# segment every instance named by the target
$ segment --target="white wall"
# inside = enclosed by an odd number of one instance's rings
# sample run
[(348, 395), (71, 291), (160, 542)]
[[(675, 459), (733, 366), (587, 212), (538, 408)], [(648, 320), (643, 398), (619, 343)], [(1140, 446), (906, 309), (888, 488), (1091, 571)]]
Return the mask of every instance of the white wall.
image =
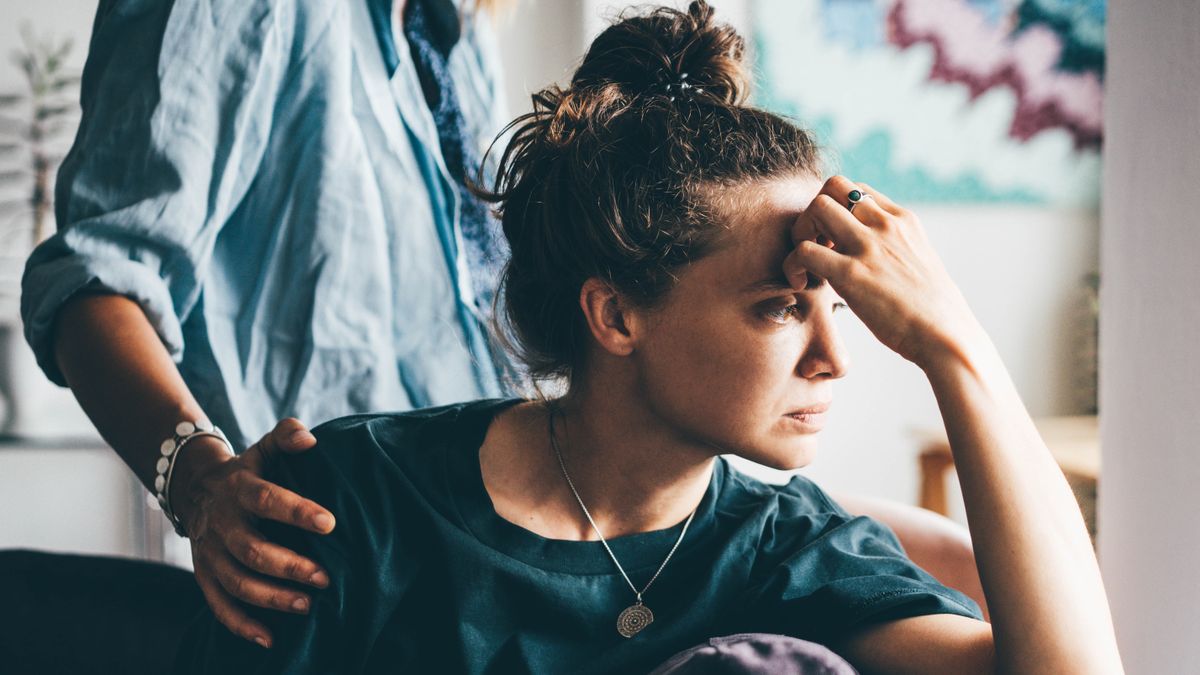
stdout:
[(50, 445), (0, 448), (0, 548), (33, 548), (43, 550), (127, 556), (139, 555), (143, 550), (141, 499), (145, 492), (135, 492), (135, 479), (118, 457), (109, 449), (90, 444), (85, 446), (57, 447)]
[(512, 118), (531, 109), (529, 95), (552, 83), (566, 83), (582, 55), (580, 45), (584, 43), (584, 11), (582, 2), (564, 2), (560, 0), (521, 0), (502, 12), (497, 18), (498, 40), (501, 47), (508, 117)]
[(1101, 287), (1100, 394), (1104, 478), (1099, 493), (1100, 556), (1124, 662), (1130, 674), (1196, 673), (1200, 659), (1200, 532), (1197, 522), (1200, 503), (1200, 236), (1195, 214), (1200, 211), (1200, 21), (1194, 0), (1112, 0), (1110, 7), (1101, 260), (1105, 276)]

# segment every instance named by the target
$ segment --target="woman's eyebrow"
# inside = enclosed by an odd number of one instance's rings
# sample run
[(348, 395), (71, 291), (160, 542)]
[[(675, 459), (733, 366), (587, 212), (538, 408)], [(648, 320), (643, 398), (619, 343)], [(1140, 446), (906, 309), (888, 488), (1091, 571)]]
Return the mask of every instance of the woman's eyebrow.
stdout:
[(749, 294), (791, 290), (792, 287), (785, 277), (780, 276), (763, 279), (744, 286), (741, 292)]
[[(774, 276), (749, 284), (742, 289), (742, 293), (752, 294), (770, 292), (785, 292), (795, 290), (785, 277), (781, 276)], [(818, 277), (810, 272), (807, 274), (807, 282), (804, 290), (813, 290), (818, 289), (824, 286), (826, 282), (824, 278)]]

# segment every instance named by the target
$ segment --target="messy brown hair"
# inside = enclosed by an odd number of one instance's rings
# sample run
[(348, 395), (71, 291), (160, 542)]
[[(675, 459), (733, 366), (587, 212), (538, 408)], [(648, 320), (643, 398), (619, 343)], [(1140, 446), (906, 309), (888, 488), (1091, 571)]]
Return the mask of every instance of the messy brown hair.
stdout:
[(665, 7), (622, 18), (597, 36), (567, 88), (552, 86), (532, 95), (533, 111), (516, 118), (501, 135), (513, 134), (501, 157), (493, 187), (480, 195), (494, 203), (512, 252), (501, 281), (497, 328), (535, 380), (568, 378), (584, 364), (590, 336), (578, 301), (584, 281), (598, 276), (639, 306), (654, 307), (670, 289), (678, 268), (711, 252), (722, 227), (716, 196), (725, 189), (768, 178), (818, 173), (818, 153), (812, 137), (787, 119), (745, 104), (749, 88), (744, 39), (729, 25), (716, 22), (709, 4), (696, 0), (685, 12)]

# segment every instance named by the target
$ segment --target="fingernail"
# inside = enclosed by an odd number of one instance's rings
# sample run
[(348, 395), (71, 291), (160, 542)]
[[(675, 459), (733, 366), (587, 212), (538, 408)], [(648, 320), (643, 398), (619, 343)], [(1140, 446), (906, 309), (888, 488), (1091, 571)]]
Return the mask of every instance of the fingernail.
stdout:
[(327, 574), (321, 570), (312, 574), (308, 579), (311, 583), (323, 586), (328, 585), (329, 581)]
[(257, 636), (253, 639), (256, 643), (265, 648), (269, 648), (269, 644), (266, 639), (260, 636)]
[(320, 530), (327, 530), (332, 529), (334, 522), (333, 518), (328, 514), (322, 513), (315, 516), (312, 521), (315, 527)]
[(304, 443), (313, 438), (312, 434), (304, 429), (293, 432), (289, 438), (290, 442), (294, 444), (299, 444)]
[(299, 611), (303, 611), (307, 609), (308, 603), (305, 598), (296, 598), (292, 604), (292, 609)]

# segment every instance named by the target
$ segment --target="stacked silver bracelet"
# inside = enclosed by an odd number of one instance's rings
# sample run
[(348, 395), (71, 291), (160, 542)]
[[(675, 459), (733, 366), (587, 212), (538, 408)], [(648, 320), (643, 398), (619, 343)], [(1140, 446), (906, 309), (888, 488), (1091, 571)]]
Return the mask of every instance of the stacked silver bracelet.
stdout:
[(182, 448), (193, 439), (205, 436), (215, 437), (223, 442), (231, 454), (235, 454), (233, 448), (221, 430), (206, 420), (199, 420), (195, 422), (183, 421), (176, 425), (174, 435), (164, 440), (160, 446), (161, 456), (156, 465), (156, 477), (154, 482), (155, 494), (158, 503), (164, 514), (173, 525), (176, 533), (187, 539), (188, 535), (183, 525), (172, 509), (170, 503), (170, 487), (176, 460)]

